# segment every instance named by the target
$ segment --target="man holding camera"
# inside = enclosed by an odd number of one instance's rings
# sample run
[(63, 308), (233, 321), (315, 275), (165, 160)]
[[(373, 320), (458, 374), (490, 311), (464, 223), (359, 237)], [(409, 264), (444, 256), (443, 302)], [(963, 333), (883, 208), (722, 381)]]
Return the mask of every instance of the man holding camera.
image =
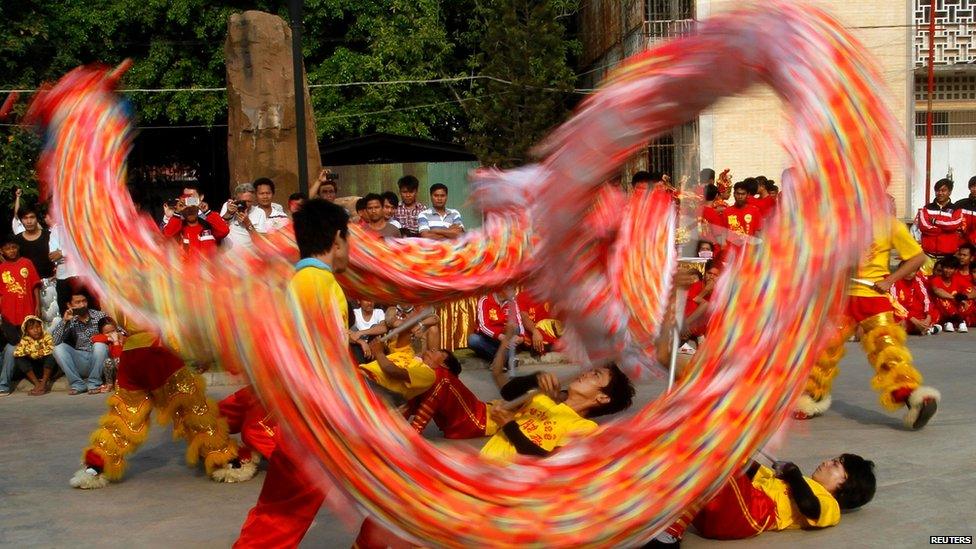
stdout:
[(52, 335), (55, 345), (53, 354), (56, 361), (68, 379), (70, 387), (69, 395), (102, 392), (102, 370), (109, 353), (109, 347), (104, 343), (92, 343), (92, 337), (99, 333), (98, 322), (107, 316), (104, 312), (89, 308), (87, 295), (79, 292), (73, 292), (63, 317), (63, 321), (57, 324)]
[(234, 188), (234, 198), (226, 202), (221, 209), (220, 216), (230, 229), (226, 239), (229, 246), (235, 248), (253, 249), (253, 233), (266, 233), (267, 216), (265, 211), (255, 205), (255, 190), (253, 185), (249, 183), (241, 183)]
[(201, 200), (198, 194), (185, 194), (173, 204), (172, 213), (163, 229), (163, 234), (168, 237), (179, 236), (185, 252), (189, 255), (194, 252), (209, 255), (215, 254), (219, 241), (228, 236), (228, 226), (221, 217), (215, 212), (210, 211), (209, 205)]

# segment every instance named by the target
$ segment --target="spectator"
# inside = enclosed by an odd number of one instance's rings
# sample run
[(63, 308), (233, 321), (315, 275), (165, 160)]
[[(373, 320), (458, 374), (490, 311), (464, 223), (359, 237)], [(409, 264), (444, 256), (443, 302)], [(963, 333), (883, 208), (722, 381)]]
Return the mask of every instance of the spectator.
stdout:
[(39, 286), (41, 281), (31, 261), (19, 256), (19, 245), (10, 237), (6, 237), (0, 248), (4, 260), (0, 265), (0, 314), (4, 344), (2, 367), (0, 371), (0, 397), (12, 393), (11, 380), (15, 363), (15, 347), (21, 339), (21, 325), (29, 315), (39, 316)]
[[(699, 230), (702, 239), (713, 244), (717, 243), (720, 235), (725, 224), (724, 212), (727, 206), (719, 197), (719, 190), (717, 186), (713, 184), (707, 184), (704, 189), (704, 195), (705, 203), (702, 209)], [(717, 250), (712, 249), (713, 255), (717, 255)]]
[(771, 189), (775, 188), (775, 184), (770, 181), (766, 180), (760, 182), (758, 189), (758, 197), (756, 201), (756, 204), (764, 218), (772, 212), (776, 204), (776, 199), (771, 193)]
[(175, 199), (165, 202), (163, 205), (164, 214), (160, 226), (161, 229), (165, 228), (169, 221), (175, 210), (177, 204), (181, 199), (184, 205), (194, 205), (198, 206), (205, 201), (205, 197), (200, 191), (200, 186), (198, 182), (192, 181), (184, 183), (181, 196)]
[(276, 191), (274, 182), (269, 178), (262, 177), (255, 180), (253, 186), (255, 190), (256, 206), (258, 209), (262, 210), (266, 217), (265, 232), (273, 232), (281, 229), (289, 223), (289, 218), (283, 207), (279, 204), (272, 202)]
[(445, 185), (438, 183), (430, 187), (430, 192), (432, 207), (421, 212), (417, 217), (418, 228), (421, 237), (442, 240), (455, 238), (464, 232), (464, 225), (458, 210), (447, 208), (448, 189)]
[(353, 309), (353, 327), (348, 332), (351, 350), (359, 365), (374, 359), (369, 344), (373, 338), (385, 334), (387, 330), (384, 311), (376, 308), (374, 302), (364, 299), (359, 301), (359, 308)]
[(87, 295), (77, 291), (73, 292), (62, 322), (58, 324), (54, 330), (53, 337), (55, 345), (54, 352), (55, 360), (68, 379), (70, 387), (69, 395), (104, 392), (108, 390), (102, 383), (102, 373), (106, 359), (109, 357), (109, 347), (104, 343), (92, 343), (92, 337), (99, 333), (99, 322), (108, 315), (104, 313), (88, 307)]
[(364, 226), (367, 224), (366, 213), (366, 202), (365, 197), (361, 197), (355, 201), (355, 215), (353, 221), (357, 222), (359, 225)]
[(54, 342), (50, 334), (45, 333), (42, 320), (36, 316), (28, 315), (21, 326), (23, 336), (14, 351), (15, 361), (17, 368), (33, 385), (33, 389), (28, 393), (32, 396), (39, 396), (49, 392), (53, 373), (56, 367), (56, 363), (53, 356)]
[(249, 183), (237, 184), (234, 190), (234, 198), (226, 202), (222, 207), (220, 217), (226, 224), (229, 230), (226, 241), (231, 248), (253, 249), (253, 234), (266, 232), (267, 217), (264, 211), (255, 205), (254, 187)]
[(918, 210), (915, 220), (921, 234), (921, 245), (925, 253), (933, 257), (940, 258), (954, 254), (959, 247), (963, 243), (962, 234), (963, 225), (962, 212), (954, 207), (950, 200), (953, 184), (951, 179), (941, 179), (935, 183), (936, 198), (933, 202)]
[(631, 188), (635, 190), (638, 186), (643, 185), (646, 187), (651, 187), (654, 182), (651, 175), (648, 171), (641, 170), (634, 173), (631, 179)]
[(416, 201), (419, 187), (419, 182), (415, 176), (407, 175), (398, 180), (398, 185), (401, 201), (397, 207), (394, 214), (394, 218), (401, 227), (402, 235), (406, 237), (416, 237), (420, 236), (418, 225), (418, 216), (428, 208), (422, 203)]
[(39, 222), (37, 211), (28, 205), (17, 213), (24, 230), (14, 237), (14, 241), (18, 244), (21, 256), (31, 261), (38, 275), (42, 279), (54, 277), (54, 264), (51, 260), (49, 248), (50, 240), (50, 231), (42, 226)]
[(399, 204), (399, 200), (395, 192), (390, 191), (386, 191), (381, 194), (383, 201), (383, 208), (384, 218), (399, 231), (403, 228), (400, 223), (395, 219), (394, 214)]
[(530, 337), (532, 350), (540, 355), (552, 350), (554, 346), (563, 332), (562, 322), (556, 318), (552, 311), (551, 303), (538, 301), (527, 291), (517, 292), (516, 299), (524, 332)]
[(91, 337), (91, 343), (103, 343), (109, 346), (109, 358), (106, 360), (103, 371), (104, 387), (110, 392), (114, 387), (119, 363), (123, 352), (123, 347), (125, 340), (125, 333), (119, 327), (115, 320), (105, 315), (98, 323), (98, 327), (99, 333)]
[(919, 271), (915, 271), (906, 277), (895, 282), (891, 289), (891, 293), (898, 302), (907, 312), (904, 323), (906, 330), (909, 334), (927, 335), (938, 333), (943, 329), (939, 324), (926, 287), (928, 282)]
[(757, 207), (748, 203), (749, 196), (749, 185), (744, 182), (734, 184), (734, 193), (735, 203), (724, 210), (723, 217), (726, 238), (730, 247), (734, 246), (739, 247), (746, 243), (750, 238), (758, 233), (761, 227), (761, 214)]
[(972, 261), (976, 253), (976, 245), (966, 243), (960, 246), (955, 255), (959, 262), (959, 268), (956, 276), (972, 284), (976, 284), (976, 272), (972, 268)]
[(972, 176), (968, 182), (969, 196), (958, 201), (954, 205), (954, 209), (959, 210), (963, 221), (965, 237), (969, 244), (976, 245), (976, 176)]
[(947, 256), (938, 261), (941, 266), (941, 275), (932, 277), (930, 285), (939, 319), (943, 324), (943, 329), (947, 332), (958, 331), (963, 334), (968, 332), (968, 325), (966, 321), (973, 313), (974, 301), (976, 297), (976, 290), (973, 285), (956, 276), (959, 265), (958, 259), (953, 256)]
[(289, 214), (294, 214), (304, 203), (309, 198), (303, 193), (297, 192), (293, 193), (289, 196), (288, 207)]
[(400, 233), (399, 229), (387, 222), (384, 215), (383, 200), (379, 194), (373, 193), (369, 193), (362, 199), (365, 203), (365, 218), (366, 222), (365, 226), (368, 231), (378, 234), (383, 237), (399, 237)]
[(211, 256), (215, 254), (220, 240), (228, 236), (229, 228), (220, 215), (210, 210), (207, 202), (199, 202), (199, 205), (189, 205), (181, 198), (176, 204), (172, 214), (163, 231), (164, 236), (169, 237), (179, 236), (186, 257), (199, 253)]
[(505, 328), (510, 312), (514, 315), (517, 325), (515, 340), (515, 346), (522, 345), (525, 340), (525, 331), (521, 321), (521, 315), (516, 298), (514, 287), (506, 287), (498, 291), (479, 298), (476, 316), (476, 331), (468, 336), (468, 347), (478, 356), (491, 362), (500, 347), (500, 336), (505, 333)]
[(326, 168), (322, 168), (316, 181), (314, 182), (309, 190), (309, 196), (323, 199), (330, 202), (334, 202), (337, 197), (337, 182), (338, 176)]
[(62, 227), (55, 225), (48, 219), (50, 229), (49, 248), (49, 259), (55, 264), (55, 283), (56, 299), (59, 310), (58, 315), (64, 315), (67, 302), (70, 298), (71, 289), (80, 285), (81, 281), (79, 277), (80, 272), (76, 264), (76, 260), (65, 255), (62, 244), (66, 236)]
[(699, 185), (704, 188), (709, 185), (715, 185), (716, 181), (716, 175), (714, 170), (710, 168), (705, 168), (700, 171), (699, 180)]

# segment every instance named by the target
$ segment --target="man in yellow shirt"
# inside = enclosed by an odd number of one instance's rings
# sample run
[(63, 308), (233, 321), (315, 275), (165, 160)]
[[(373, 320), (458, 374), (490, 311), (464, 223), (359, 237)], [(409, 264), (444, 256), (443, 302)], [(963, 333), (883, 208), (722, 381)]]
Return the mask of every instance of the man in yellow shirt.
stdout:
[[(893, 284), (918, 270), (927, 258), (903, 223), (888, 215), (874, 229), (874, 240), (870, 249), (858, 267), (856, 275), (849, 290), (845, 313), (826, 348), (819, 356), (794, 414), (796, 419), (809, 419), (823, 414), (830, 407), (832, 382), (838, 371), (837, 366), (844, 354), (844, 343), (858, 327), (863, 331), (861, 342), (866, 352), (868, 360), (876, 371), (870, 385), (879, 393), (882, 406), (891, 411), (907, 405), (908, 411), (903, 422), (911, 429), (921, 429), (936, 413), (940, 396), (939, 392), (933, 388), (921, 385), (922, 377), (912, 364), (912, 357), (905, 345), (907, 334), (895, 318), (896, 303), (889, 291)], [(902, 261), (894, 273), (890, 271), (890, 250), (896, 250)]]
[[(342, 207), (322, 199), (314, 199), (306, 202), (293, 216), (293, 226), (301, 259), (295, 266), (296, 271), (289, 284), (290, 295), (303, 310), (328, 309), (338, 308), (343, 317), (343, 328), (348, 325), (347, 301), (333, 274), (343, 272), (349, 264), (348, 229), (348, 215)], [(268, 471), (257, 503), (249, 513), (234, 548), (297, 547), (314, 519), (326, 495), (317, 485), (306, 478), (288, 446), (281, 443), (281, 431), (276, 429), (274, 449), (269, 457)], [(334, 334), (322, 334), (344, 341), (348, 338), (344, 329)]]
[(489, 411), (490, 418), (500, 427), (481, 450), (482, 456), (509, 461), (517, 454), (547, 456), (576, 437), (587, 436), (599, 427), (589, 418), (618, 412), (630, 407), (635, 391), (631, 380), (613, 363), (606, 366), (593, 369), (582, 374), (563, 391), (553, 373), (545, 372), (514, 378), (501, 388), (502, 397), (511, 401), (534, 389), (539, 391), (514, 412), (503, 406), (492, 406)]
[(753, 462), (745, 472), (734, 475), (708, 502), (687, 511), (673, 524), (644, 547), (677, 547), (688, 524), (694, 524), (700, 535), (710, 539), (745, 539), (766, 531), (778, 531), (790, 529), (815, 529), (833, 526), (839, 523), (842, 510), (856, 509), (866, 504), (873, 498), (876, 488), (873, 462), (854, 454), (845, 454), (821, 463), (810, 478), (803, 476), (798, 467), (790, 462), (776, 462), (772, 469)]

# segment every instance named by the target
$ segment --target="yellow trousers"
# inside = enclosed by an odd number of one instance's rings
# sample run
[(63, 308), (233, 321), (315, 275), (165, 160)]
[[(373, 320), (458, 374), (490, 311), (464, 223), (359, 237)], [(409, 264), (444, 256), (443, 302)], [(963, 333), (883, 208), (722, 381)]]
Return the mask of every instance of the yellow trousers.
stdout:
[(186, 461), (191, 466), (195, 466), (202, 457), (208, 475), (237, 457), (237, 445), (228, 435), (227, 422), (218, 416), (216, 403), (206, 398), (206, 384), (201, 376), (184, 367), (169, 377), (162, 387), (151, 391), (119, 389), (107, 399), (108, 412), (100, 418), (99, 427), (91, 434), (90, 444), (83, 453), (83, 463), (91, 465), (89, 456), (97, 456), (103, 463), (103, 473), (108, 480), (119, 481), (125, 473), (126, 456), (134, 452), (148, 437), (150, 412), (156, 407), (158, 423), (163, 424), (172, 421), (174, 438), (182, 438), (187, 441)]
[(815, 401), (820, 401), (830, 395), (833, 381), (839, 371), (838, 364), (845, 354), (844, 343), (858, 326), (864, 333), (861, 342), (869, 362), (876, 372), (871, 381), (872, 388), (879, 393), (880, 404), (887, 410), (895, 410), (904, 405), (907, 394), (922, 384), (922, 377), (912, 364), (912, 357), (905, 344), (907, 334), (891, 313), (883, 313), (868, 318), (856, 324), (849, 318), (845, 318), (832, 335), (828, 346), (818, 358), (805, 387), (805, 393)]

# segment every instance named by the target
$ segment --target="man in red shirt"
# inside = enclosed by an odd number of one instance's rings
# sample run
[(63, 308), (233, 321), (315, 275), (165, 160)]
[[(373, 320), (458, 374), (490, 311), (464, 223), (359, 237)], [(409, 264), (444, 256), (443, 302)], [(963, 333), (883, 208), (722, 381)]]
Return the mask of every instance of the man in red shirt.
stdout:
[(746, 183), (740, 182), (734, 185), (734, 193), (735, 203), (724, 210), (723, 215), (723, 226), (725, 230), (725, 235), (729, 248), (740, 248), (748, 242), (760, 231), (762, 215), (757, 207), (748, 203), (749, 196)]
[(11, 237), (6, 237), (0, 247), (3, 258), (0, 268), (0, 313), (4, 343), (2, 370), (0, 370), (0, 396), (5, 396), (11, 393), (10, 381), (14, 365), (14, 349), (21, 337), (20, 326), (28, 315), (39, 316), (40, 290), (39, 285), (41, 281), (31, 261), (19, 256), (19, 246)]
[(562, 334), (563, 328), (562, 323), (553, 315), (551, 303), (538, 301), (527, 291), (523, 290), (516, 295), (516, 299), (523, 327), (524, 333), (531, 336), (531, 344), (534, 351), (541, 354), (552, 348)]
[(962, 333), (968, 332), (967, 320), (973, 315), (976, 296), (976, 289), (971, 282), (962, 277), (958, 276), (959, 260), (953, 256), (948, 256), (938, 261), (942, 268), (940, 276), (933, 275), (930, 281), (931, 290), (935, 300), (935, 306), (938, 311), (940, 321), (945, 331), (952, 332), (957, 330)]
[(938, 323), (937, 313), (932, 306), (927, 288), (928, 280), (917, 270), (905, 278), (895, 282), (890, 291), (898, 302), (908, 313), (904, 321), (905, 328), (909, 334), (926, 335), (937, 333), (941, 331), (941, 327)]
[(964, 232), (966, 240), (971, 244), (976, 245), (976, 176), (970, 178), (968, 182), (969, 196), (956, 202), (953, 207), (959, 211), (963, 221)]
[(955, 255), (959, 262), (959, 268), (957, 271), (957, 276), (962, 278), (973, 284), (976, 284), (976, 273), (972, 268), (972, 261), (976, 254), (976, 245), (967, 243), (960, 246)]
[(212, 256), (216, 252), (219, 241), (226, 237), (229, 233), (229, 227), (219, 213), (210, 210), (206, 202), (200, 202), (198, 206), (187, 206), (182, 198), (175, 205), (175, 212), (169, 220), (163, 230), (163, 234), (168, 237), (174, 237), (179, 235), (186, 257), (190, 257), (193, 253), (201, 253)]
[(927, 255), (939, 258), (954, 254), (963, 242), (963, 220), (961, 210), (956, 209), (950, 200), (950, 196), (953, 188), (953, 182), (948, 179), (942, 179), (935, 183), (936, 199), (919, 210), (914, 221), (922, 234), (921, 245)]
[(518, 345), (523, 343), (525, 331), (520, 318), (521, 314), (516, 301), (514, 287), (506, 287), (497, 292), (486, 295), (479, 299), (477, 308), (475, 332), (468, 336), (468, 347), (480, 357), (490, 361), (494, 358), (500, 344), (500, 336), (504, 334), (509, 312), (509, 303), (514, 309), (513, 313), (518, 324), (516, 340)]

